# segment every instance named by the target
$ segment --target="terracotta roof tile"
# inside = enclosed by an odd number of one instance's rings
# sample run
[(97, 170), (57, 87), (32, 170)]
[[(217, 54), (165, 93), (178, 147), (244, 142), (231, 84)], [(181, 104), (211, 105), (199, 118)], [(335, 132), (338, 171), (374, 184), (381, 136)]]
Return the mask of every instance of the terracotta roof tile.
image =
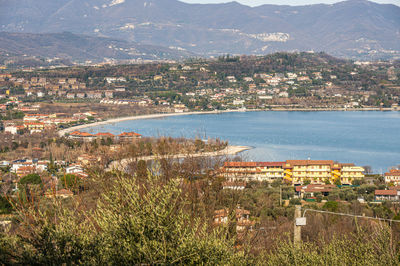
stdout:
[(375, 195), (381, 196), (379, 195), (386, 196), (395, 196), (397, 195), (397, 191), (395, 190), (375, 190)]

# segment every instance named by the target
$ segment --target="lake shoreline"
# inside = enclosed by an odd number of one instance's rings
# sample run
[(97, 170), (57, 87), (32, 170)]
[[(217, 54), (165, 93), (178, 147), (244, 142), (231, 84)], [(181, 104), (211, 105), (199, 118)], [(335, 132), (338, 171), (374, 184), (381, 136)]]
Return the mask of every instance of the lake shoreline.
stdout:
[(168, 117), (176, 116), (191, 115), (219, 114), (225, 113), (246, 112), (311, 112), (327, 112), (368, 111), (397, 111), (390, 108), (381, 108), (369, 107), (367, 108), (321, 108), (317, 109), (313, 108), (282, 108), (262, 109), (228, 110), (206, 111), (199, 111), (176, 113), (166, 113), (150, 114), (133, 116), (125, 117), (113, 118), (93, 123), (75, 126), (60, 130), (58, 133), (61, 137), (71, 132), (82, 129), (87, 128), (127, 121), (152, 119)]

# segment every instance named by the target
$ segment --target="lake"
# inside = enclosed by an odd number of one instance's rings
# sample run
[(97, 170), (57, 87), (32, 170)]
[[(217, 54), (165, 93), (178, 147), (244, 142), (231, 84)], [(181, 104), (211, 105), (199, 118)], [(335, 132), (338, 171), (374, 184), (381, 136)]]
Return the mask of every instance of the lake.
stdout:
[(333, 160), (345, 163), (351, 162), (362, 166), (369, 165), (373, 167), (374, 172), (380, 173), (400, 164), (400, 112), (357, 111), (348, 112), (266, 112), (236, 112), (216, 114), (202, 114), (168, 117), (155, 119), (126, 121), (117, 123), (88, 128), (84, 130), (91, 133), (100, 132), (110, 132), (116, 134), (126, 131), (134, 131), (146, 136), (198, 137), (202, 139), (217, 138), (228, 141), (233, 145), (253, 146), (253, 149), (243, 153), (244, 159), (256, 161), (283, 161), (289, 159)]

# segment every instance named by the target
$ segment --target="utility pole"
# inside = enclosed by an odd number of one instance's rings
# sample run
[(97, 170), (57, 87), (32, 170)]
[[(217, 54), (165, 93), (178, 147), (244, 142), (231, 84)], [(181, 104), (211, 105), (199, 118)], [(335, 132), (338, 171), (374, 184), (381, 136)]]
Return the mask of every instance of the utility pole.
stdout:
[(301, 207), (300, 205), (296, 205), (295, 207), (294, 222), (294, 244), (296, 247), (300, 246), (301, 242), (301, 225), (299, 225), (298, 220), (298, 218), (301, 218)]

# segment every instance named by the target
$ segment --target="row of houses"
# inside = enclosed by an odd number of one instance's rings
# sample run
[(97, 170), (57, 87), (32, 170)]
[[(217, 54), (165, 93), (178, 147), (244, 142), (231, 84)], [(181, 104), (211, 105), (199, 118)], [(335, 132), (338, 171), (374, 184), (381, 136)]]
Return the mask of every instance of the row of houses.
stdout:
[(141, 134), (134, 132), (124, 132), (118, 135), (114, 135), (114, 134), (108, 132), (104, 133), (100, 132), (95, 134), (88, 133), (88, 132), (75, 131), (70, 133), (69, 134), (68, 138), (73, 139), (77, 139), (87, 141), (91, 141), (100, 138), (108, 138), (122, 140), (120, 141), (126, 140), (139, 139), (143, 136)]
[(220, 174), (229, 180), (238, 181), (261, 181), (272, 182), (276, 180), (282, 180), (295, 185), (304, 184), (305, 182), (313, 184), (323, 184), (328, 181), (332, 183), (336, 182), (340, 180), (340, 184), (351, 184), (354, 179), (361, 179), (365, 177), (364, 173), (365, 169), (350, 163), (346, 164), (342, 163), (337, 163), (331, 160), (288, 160), (283, 162), (226, 162), (220, 170)]
[(54, 130), (58, 125), (63, 124), (68, 124), (77, 122), (80, 120), (89, 120), (89, 118), (95, 119), (94, 118), (98, 114), (91, 112), (84, 113), (77, 113), (70, 117), (65, 117), (65, 114), (25, 114), (23, 120), (13, 120), (4, 122), (4, 131), (13, 134), (22, 134), (28, 131), (30, 134), (43, 132), (45, 130)]

